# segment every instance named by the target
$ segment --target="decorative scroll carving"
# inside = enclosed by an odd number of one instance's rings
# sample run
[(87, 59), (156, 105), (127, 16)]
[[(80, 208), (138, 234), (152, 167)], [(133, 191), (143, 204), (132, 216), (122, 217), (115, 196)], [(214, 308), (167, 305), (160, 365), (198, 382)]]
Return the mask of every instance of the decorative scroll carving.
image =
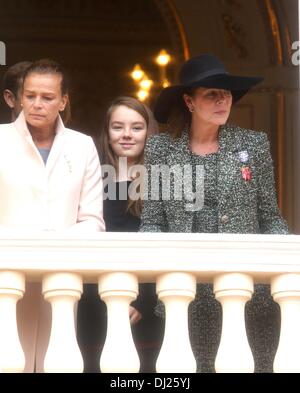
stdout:
[(247, 58), (249, 54), (246, 46), (244, 42), (246, 35), (245, 31), (240, 23), (236, 21), (237, 16), (233, 16), (233, 11), (242, 12), (242, 6), (239, 0), (221, 0), (223, 7), (223, 11), (221, 16), (225, 30), (230, 46), (236, 48), (238, 57), (241, 58)]
[(249, 53), (246, 47), (243, 43), (242, 41), (245, 37), (246, 35), (241, 25), (234, 21), (233, 17), (227, 14), (222, 14), (222, 18), (224, 25), (229, 41), (230, 45), (236, 47), (238, 51), (238, 57), (241, 58), (247, 58)]
[(274, 10), (270, 2), (266, 1), (257, 0), (258, 7), (260, 8), (262, 16), (264, 20), (265, 31), (268, 38), (269, 48), (269, 52), (270, 60), (271, 64), (282, 64), (282, 49), (279, 35), (278, 24)]
[(224, 5), (227, 5), (231, 7), (236, 7), (237, 9), (241, 9), (241, 5), (239, 0), (221, 0)]

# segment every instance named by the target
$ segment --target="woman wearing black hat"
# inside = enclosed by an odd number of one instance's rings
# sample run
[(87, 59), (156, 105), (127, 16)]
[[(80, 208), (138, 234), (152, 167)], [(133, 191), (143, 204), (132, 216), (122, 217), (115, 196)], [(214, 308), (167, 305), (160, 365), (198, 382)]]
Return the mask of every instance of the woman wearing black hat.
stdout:
[[(261, 82), (262, 78), (246, 77), (231, 75), (226, 71), (222, 63), (213, 55), (205, 54), (190, 59), (183, 65), (180, 75), (180, 85), (169, 87), (163, 90), (158, 98), (154, 111), (157, 122), (167, 123), (167, 132), (151, 137), (148, 141), (145, 152), (145, 162), (148, 173), (148, 195), (145, 201), (142, 216), (141, 231), (146, 232), (246, 233), (288, 234), (288, 228), (280, 213), (277, 203), (274, 183), (273, 166), (266, 134), (226, 124), (232, 107), (251, 87)], [(256, 372), (271, 372), (279, 337), (280, 319), (279, 306), (272, 300), (269, 286), (259, 284), (251, 301), (246, 308), (246, 318), (248, 338), (253, 352)], [(197, 360), (199, 371), (206, 372), (214, 371), (214, 362), (219, 343), (221, 331), (221, 308), (214, 298), (211, 285), (198, 285), (197, 297), (190, 308), (191, 326), (191, 341)], [(178, 168), (178, 164), (186, 181), (189, 172), (184, 170), (190, 167), (192, 190), (188, 190), (184, 182), (182, 199), (178, 198), (178, 188), (173, 177), (170, 178), (170, 195), (166, 199), (164, 192), (160, 192), (160, 198), (151, 198), (151, 168)], [(200, 189), (197, 185), (203, 173), (203, 200), (199, 197)], [(162, 174), (159, 179), (159, 188), (163, 191)], [(198, 172), (197, 168), (202, 168), (205, 172)]]

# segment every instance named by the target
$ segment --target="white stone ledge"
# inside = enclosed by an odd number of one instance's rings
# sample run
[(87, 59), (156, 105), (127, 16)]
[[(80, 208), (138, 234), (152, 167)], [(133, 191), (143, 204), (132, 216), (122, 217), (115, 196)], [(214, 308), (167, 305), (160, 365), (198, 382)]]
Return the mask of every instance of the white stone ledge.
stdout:
[(254, 278), (255, 282), (269, 282), (272, 276), (283, 273), (300, 273), (300, 236), (294, 235), (251, 235), (229, 234), (197, 234), (175, 233), (109, 233), (85, 234), (62, 232), (25, 233), (0, 230), (0, 270), (15, 270), (25, 272), (27, 279), (38, 280), (46, 272), (73, 272), (82, 275), (84, 282), (96, 282), (99, 274), (114, 271), (135, 272), (140, 281), (154, 281), (159, 274), (167, 272), (186, 272), (194, 274), (199, 282), (213, 281), (216, 274), (231, 272), (248, 273)]

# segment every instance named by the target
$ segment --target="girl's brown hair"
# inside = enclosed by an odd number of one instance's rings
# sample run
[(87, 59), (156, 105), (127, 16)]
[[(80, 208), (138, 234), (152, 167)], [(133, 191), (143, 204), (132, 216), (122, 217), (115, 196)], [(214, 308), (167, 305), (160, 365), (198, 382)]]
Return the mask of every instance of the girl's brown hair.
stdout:
[[(109, 143), (109, 126), (112, 113), (118, 106), (125, 106), (139, 113), (145, 120), (147, 128), (146, 140), (150, 135), (158, 132), (158, 126), (154, 118), (150, 109), (136, 98), (125, 96), (120, 96), (113, 100), (107, 109), (99, 139), (99, 149), (101, 164), (104, 165), (112, 165), (118, 172), (118, 161), (119, 157), (113, 151)], [(129, 197), (128, 202), (127, 211), (136, 216), (140, 216), (142, 208), (142, 199), (132, 200)], [(143, 165), (144, 161), (144, 150), (136, 162), (135, 165)]]

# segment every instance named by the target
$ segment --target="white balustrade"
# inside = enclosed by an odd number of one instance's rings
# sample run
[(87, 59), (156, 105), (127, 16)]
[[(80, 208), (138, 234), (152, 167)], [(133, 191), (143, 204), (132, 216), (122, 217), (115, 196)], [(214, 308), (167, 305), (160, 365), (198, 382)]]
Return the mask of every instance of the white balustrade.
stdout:
[(75, 318), (74, 314), (76, 303), (80, 298), (83, 290), (82, 280), (79, 275), (71, 273), (53, 273), (45, 276), (43, 280), (43, 294), (45, 299), (51, 303), (52, 311), (52, 322), (50, 340), (44, 363), (44, 372), (55, 372), (70, 373), (83, 371), (83, 362), (80, 350), (77, 344), (75, 326)]
[(195, 358), (191, 346), (189, 338), (188, 319), (188, 307), (190, 302), (194, 299), (196, 291), (196, 280), (193, 275), (186, 273), (165, 273), (157, 278), (157, 291), (158, 297), (163, 303), (165, 307), (165, 329), (164, 338), (160, 353), (157, 360), (156, 367), (157, 372), (178, 372), (182, 373), (191, 372), (196, 372), (197, 367)]
[(280, 341), (274, 364), (274, 372), (300, 372), (300, 236), (288, 235), (191, 234), (181, 233), (99, 233), (95, 234), (55, 233), (21, 233), (1, 231), (0, 243), (0, 372), (19, 372), (23, 370), (25, 361), (17, 330), (16, 315), (16, 303), (23, 296), (25, 288), (24, 278), (36, 283), (44, 273), (43, 288), (44, 297), (52, 304), (52, 330), (44, 366), (45, 372), (81, 372), (83, 368), (82, 358), (76, 339), (74, 321), (74, 307), (82, 292), (82, 282), (99, 283), (99, 294), (106, 303), (108, 310), (108, 324), (107, 337), (100, 362), (102, 372), (139, 372), (140, 364), (132, 337), (129, 319), (129, 304), (136, 298), (138, 291), (138, 282), (157, 282), (157, 292), (160, 299), (165, 305), (166, 313), (164, 341), (157, 362), (157, 372), (196, 372), (196, 364), (189, 340), (188, 323), (188, 306), (195, 296), (196, 282), (214, 282), (215, 295), (222, 305), (223, 317), (221, 340), (215, 363), (216, 372), (253, 372), (254, 365), (245, 330), (245, 303), (250, 300), (253, 292), (253, 280), (258, 283), (271, 283), (273, 298), (279, 303), (281, 310), (281, 330)]
[(102, 300), (106, 303), (107, 309), (107, 334), (100, 361), (100, 368), (102, 372), (115, 372), (134, 373), (139, 372), (140, 366), (139, 357), (133, 340), (130, 323), (129, 314), (129, 306), (132, 301), (136, 299), (138, 292), (138, 281), (136, 276), (132, 274), (119, 272), (121, 273), (109, 273), (100, 276), (98, 281), (99, 287), (99, 294)]
[(25, 366), (25, 358), (19, 339), (17, 327), (16, 308), (17, 301), (23, 297), (25, 290), (25, 277), (22, 273), (11, 271), (0, 271), (0, 371), (5, 372), (22, 372)]
[(245, 323), (245, 303), (251, 299), (254, 289), (252, 277), (246, 274), (230, 273), (216, 276), (214, 283), (214, 291), (216, 299), (221, 302), (223, 315), (222, 332), (220, 344), (215, 362), (215, 366), (216, 372), (228, 373), (232, 372), (249, 373), (254, 372), (254, 361), (247, 337)]
[(274, 363), (274, 372), (279, 373), (300, 373), (300, 274), (282, 274), (273, 278), (271, 282), (271, 290), (274, 300), (280, 305), (281, 313), (281, 328), (279, 344)]

